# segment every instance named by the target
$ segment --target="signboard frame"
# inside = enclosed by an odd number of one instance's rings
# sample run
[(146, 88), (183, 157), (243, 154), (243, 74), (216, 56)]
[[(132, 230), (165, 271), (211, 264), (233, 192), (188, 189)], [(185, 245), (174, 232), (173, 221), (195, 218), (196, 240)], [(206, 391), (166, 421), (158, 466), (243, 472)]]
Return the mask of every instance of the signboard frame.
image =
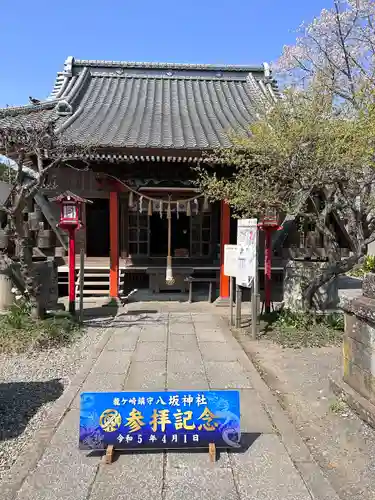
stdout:
[(124, 450), (176, 449), (209, 448), (212, 452), (212, 446), (222, 448), (240, 448), (241, 433), (240, 418), (240, 392), (235, 390), (226, 391), (218, 390), (216, 391), (173, 391), (151, 392), (124, 391), (112, 392), (89, 392), (81, 394), (79, 444), (79, 448), (85, 450), (105, 450), (109, 447)]

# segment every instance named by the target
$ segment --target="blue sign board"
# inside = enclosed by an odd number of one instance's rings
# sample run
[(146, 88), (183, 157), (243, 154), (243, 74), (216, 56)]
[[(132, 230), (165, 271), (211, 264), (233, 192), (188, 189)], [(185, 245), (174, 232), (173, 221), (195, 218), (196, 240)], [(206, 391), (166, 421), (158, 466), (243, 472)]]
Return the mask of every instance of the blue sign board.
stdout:
[(80, 409), (80, 432), (79, 441), (80, 449), (105, 449), (108, 444), (120, 449), (206, 447), (210, 443), (215, 443), (217, 447), (240, 447), (240, 407), (238, 391), (170, 391), (168, 392), (112, 392), (82, 393)]

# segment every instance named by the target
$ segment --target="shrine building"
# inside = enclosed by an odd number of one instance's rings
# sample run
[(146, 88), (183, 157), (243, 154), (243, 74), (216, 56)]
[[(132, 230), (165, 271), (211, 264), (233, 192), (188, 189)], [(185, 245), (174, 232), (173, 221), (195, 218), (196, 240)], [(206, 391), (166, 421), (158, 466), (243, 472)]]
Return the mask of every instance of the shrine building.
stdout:
[[(149, 288), (155, 292), (173, 290), (186, 290), (185, 276), (217, 275), (220, 299), (226, 299), (229, 294), (229, 280), (223, 273), (223, 249), (225, 244), (236, 241), (229, 206), (224, 202), (211, 204), (196, 188), (194, 167), (203, 154), (216, 148), (230, 146), (230, 132), (244, 131), (257, 119), (259, 106), (277, 97), (277, 89), (267, 66), (241, 66), (119, 62), (113, 61), (83, 60), (68, 57), (62, 71), (58, 73), (51, 94), (47, 99), (20, 107), (7, 109), (9, 117), (0, 119), (0, 127), (7, 120), (29, 126), (41, 120), (52, 120), (56, 131), (73, 143), (87, 148), (85, 159), (70, 167), (61, 167), (49, 173), (48, 186), (39, 201), (55, 254), (65, 259), (64, 239), (56, 227), (58, 207), (47, 200), (67, 190), (94, 202), (85, 206), (83, 213), (83, 227), (77, 234), (77, 251), (85, 250), (87, 283), (92, 282), (85, 291), (114, 297), (135, 287)], [(172, 261), (174, 283), (166, 286), (165, 277), (168, 255)], [(60, 268), (61, 276), (67, 271), (64, 260)]]

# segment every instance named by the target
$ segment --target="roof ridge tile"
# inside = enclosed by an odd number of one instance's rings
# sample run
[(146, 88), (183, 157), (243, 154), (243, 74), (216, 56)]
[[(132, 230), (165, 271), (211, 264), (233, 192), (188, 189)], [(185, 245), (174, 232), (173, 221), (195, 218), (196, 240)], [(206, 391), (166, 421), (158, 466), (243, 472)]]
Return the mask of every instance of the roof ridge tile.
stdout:
[(264, 65), (248, 65), (210, 64), (179, 63), (163, 62), (147, 62), (125, 61), (94, 60), (93, 60), (73, 59), (73, 66), (92, 66), (115, 67), (140, 68), (159, 69), (165, 68), (168, 69), (186, 69), (190, 70), (194, 69), (201, 70), (232, 71), (255, 72), (264, 72)]
[(225, 81), (237, 81), (242, 82), (246, 81), (248, 74), (247, 72), (242, 76), (225, 76), (227, 77), (212, 75), (192, 75), (176, 74), (170, 75), (164, 74), (149, 74), (129, 73), (125, 73), (119, 74), (115, 72), (96, 72), (98, 71), (92, 72), (91, 70), (91, 77), (99, 77), (124, 78), (147, 79), (152, 79), (156, 80), (160, 79), (177, 80), (200, 80)]

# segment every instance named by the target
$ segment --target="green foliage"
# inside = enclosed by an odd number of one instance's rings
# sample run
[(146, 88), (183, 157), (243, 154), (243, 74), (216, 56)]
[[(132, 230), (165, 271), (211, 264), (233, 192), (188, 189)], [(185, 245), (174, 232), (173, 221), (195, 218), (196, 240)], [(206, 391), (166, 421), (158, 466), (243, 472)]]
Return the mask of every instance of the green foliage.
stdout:
[(16, 173), (10, 168), (5, 164), (0, 162), (0, 181), (8, 182), (8, 183), (12, 184), (14, 181), (16, 177)]
[(8, 313), (3, 319), (5, 324), (8, 324), (10, 328), (18, 330), (25, 328), (26, 330), (29, 325), (29, 318), (31, 310), (30, 302), (21, 296), (18, 300), (14, 302), (10, 308)]
[(5, 352), (21, 352), (33, 349), (47, 349), (55, 347), (67, 345), (75, 339), (80, 331), (80, 325), (69, 316), (56, 316), (50, 317), (44, 320), (35, 320), (30, 317), (30, 306), (27, 301), (21, 300), (12, 306), (7, 314), (0, 317), (0, 353)]
[(344, 332), (344, 316), (343, 314), (335, 313), (331, 313), (333, 314), (324, 315), (322, 316), (322, 320), (321, 324), (323, 324), (339, 332)]
[(343, 314), (316, 315), (307, 313), (298, 313), (287, 310), (281, 310), (262, 317), (262, 319), (266, 324), (263, 335), (284, 347), (298, 348), (307, 347), (320, 347), (328, 345), (335, 345), (341, 343), (344, 326)]
[(43, 327), (38, 338), (37, 343), (37, 348), (47, 348), (69, 344), (79, 331), (79, 325), (70, 318), (66, 317), (54, 317), (52, 318), (48, 318), (43, 321)]
[[(364, 176), (363, 167), (373, 161), (375, 121), (375, 107), (370, 104), (354, 118), (350, 120), (344, 109), (336, 110), (328, 96), (314, 87), (305, 92), (288, 92), (281, 101), (266, 109), (259, 109), (260, 119), (250, 127), (250, 135), (231, 135), (232, 147), (219, 149), (207, 157), (198, 169), (200, 187), (212, 199), (227, 199), (236, 213), (242, 216), (258, 216), (264, 214), (271, 207), (283, 212), (294, 213), (299, 207), (300, 194), (332, 189), (339, 195), (336, 202), (344, 208), (345, 200), (352, 202), (358, 194), (362, 193)], [(317, 214), (313, 212), (305, 216), (306, 220)], [(346, 191), (341, 196), (339, 186)]]
[(348, 409), (347, 405), (342, 399), (338, 398), (331, 402), (329, 408), (331, 412), (336, 414), (340, 414), (342, 413)]
[[(226, 199), (236, 216), (261, 218), (271, 211), (279, 213), (281, 222), (286, 214), (297, 216), (300, 225), (316, 235), (313, 245), (319, 246), (323, 242), (328, 265), (309, 279), (303, 290), (303, 299), (306, 309), (312, 309), (315, 295), (320, 287), (340, 274), (349, 272), (366, 253), (368, 244), (375, 240), (375, 194), (373, 187), (375, 180), (374, 146), (375, 128), (375, 99), (362, 97), (361, 106), (355, 112), (344, 105), (338, 106), (332, 94), (317, 81), (306, 90), (285, 92), (284, 98), (275, 103), (263, 104), (258, 121), (249, 127), (249, 134), (231, 135), (232, 147), (219, 149), (205, 158), (197, 168), (199, 187), (210, 200)], [(340, 221), (345, 227), (345, 245), (339, 235), (338, 224), (334, 221)], [(352, 252), (348, 258), (342, 258), (342, 246), (349, 247)]]
[(363, 264), (359, 266), (352, 269), (348, 274), (349, 275), (355, 277), (362, 277), (366, 274), (370, 272), (375, 272), (375, 256), (373, 255), (369, 255), (364, 258)]
[(344, 322), (343, 315), (338, 313), (324, 314), (319, 314), (294, 312), (286, 309), (284, 309), (279, 312), (272, 313), (274, 316), (274, 324), (280, 327), (296, 328), (310, 328), (317, 325), (323, 325), (339, 331), (344, 331)]

